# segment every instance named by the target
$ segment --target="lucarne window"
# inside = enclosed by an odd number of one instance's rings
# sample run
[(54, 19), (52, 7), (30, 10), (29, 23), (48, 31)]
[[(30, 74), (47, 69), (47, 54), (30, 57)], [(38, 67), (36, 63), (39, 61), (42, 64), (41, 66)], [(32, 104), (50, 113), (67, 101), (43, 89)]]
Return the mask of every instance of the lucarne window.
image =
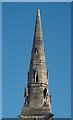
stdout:
[(44, 98), (45, 98), (47, 91), (46, 87), (44, 90)]
[(37, 83), (38, 81), (38, 74), (37, 72), (36, 81)]
[(35, 52), (37, 55), (38, 51), (37, 48), (35, 48)]
[(33, 73), (33, 78), (35, 82), (38, 82), (38, 74), (36, 70), (34, 70)]

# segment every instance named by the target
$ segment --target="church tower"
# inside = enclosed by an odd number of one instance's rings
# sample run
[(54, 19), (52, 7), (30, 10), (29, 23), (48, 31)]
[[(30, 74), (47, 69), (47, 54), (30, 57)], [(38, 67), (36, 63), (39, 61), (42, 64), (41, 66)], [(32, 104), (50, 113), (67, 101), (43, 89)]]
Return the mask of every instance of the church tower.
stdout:
[(18, 117), (22, 118), (22, 120), (26, 119), (27, 118), (28, 120), (30, 119), (34, 119), (32, 120), (36, 119), (40, 120), (41, 119), (47, 119), (47, 118), (51, 120), (53, 119), (53, 115), (51, 109), (51, 95), (49, 94), (48, 83), (48, 71), (46, 71), (45, 53), (43, 42), (42, 30), (41, 25), (40, 11), (38, 8), (37, 15), (35, 29), (33, 44), (31, 55), (30, 68), (29, 67), (28, 77), (28, 81), (27, 88), (25, 88), (25, 94), (24, 92), (25, 102), (21, 113)]

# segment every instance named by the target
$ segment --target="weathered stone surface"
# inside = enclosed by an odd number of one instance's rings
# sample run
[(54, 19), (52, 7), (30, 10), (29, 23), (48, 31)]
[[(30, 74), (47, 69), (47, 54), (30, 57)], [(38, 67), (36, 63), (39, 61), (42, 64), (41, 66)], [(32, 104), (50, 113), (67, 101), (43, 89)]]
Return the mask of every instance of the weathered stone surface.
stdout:
[(43, 42), (42, 31), (41, 25), (40, 12), (38, 8), (36, 23), (35, 30), (33, 45), (31, 55), (31, 59), (30, 66), (28, 74), (28, 84), (26, 89), (25, 87), (25, 91), (24, 98), (25, 96), (25, 101), (21, 114), (18, 116), (20, 117), (24, 120), (25, 118), (30, 119), (42, 119), (46, 118), (45, 119), (49, 118), (49, 119), (53, 117), (51, 110), (51, 96), (49, 95), (48, 82), (48, 73), (46, 69), (45, 54)]

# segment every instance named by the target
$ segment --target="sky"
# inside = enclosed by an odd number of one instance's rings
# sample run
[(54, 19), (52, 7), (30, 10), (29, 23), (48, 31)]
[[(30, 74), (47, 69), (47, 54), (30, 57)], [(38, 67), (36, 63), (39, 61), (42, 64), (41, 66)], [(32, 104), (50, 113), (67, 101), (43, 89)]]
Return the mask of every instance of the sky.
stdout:
[(24, 104), (24, 90), (27, 85), (27, 77), (30, 63), (32, 46), (33, 42), (34, 33), (36, 18), (37, 10), (39, 7), (41, 15), (41, 19), (43, 35), (44, 46), (45, 50), (45, 54), (47, 70), (49, 70), (49, 87), (50, 93), (52, 97), (52, 104), (51, 102), (52, 109), (52, 113), (53, 113), (55, 118), (70, 118), (71, 116), (71, 3), (64, 3), (66, 2), (60, 3), (48, 3), (50, 2), (42, 3), (44, 2), (38, 3), (25, 3), (21, 2), (23, 3), (3, 3), (2, 10), (2, 114), (3, 118), (7, 118), (12, 117), (10, 118), (15, 118), (20, 114)]

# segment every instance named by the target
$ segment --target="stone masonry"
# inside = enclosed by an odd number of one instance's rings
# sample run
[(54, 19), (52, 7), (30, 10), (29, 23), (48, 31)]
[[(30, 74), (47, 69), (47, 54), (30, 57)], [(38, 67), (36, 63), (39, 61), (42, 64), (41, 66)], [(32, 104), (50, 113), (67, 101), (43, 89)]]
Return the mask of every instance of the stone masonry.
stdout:
[(24, 92), (25, 102), (21, 113), (18, 117), (22, 118), (22, 120), (27, 119), (27, 120), (30, 119), (34, 119), (32, 120), (39, 119), (37, 120), (44, 119), (51, 119), (51, 120), (53, 119), (53, 115), (51, 109), (51, 95), (49, 94), (48, 83), (48, 71), (46, 71), (45, 54), (45, 52), (43, 42), (42, 30), (41, 25), (40, 11), (38, 8), (37, 14), (35, 30), (33, 44), (31, 55), (30, 68), (29, 67), (28, 78), (28, 84), (26, 89), (25, 87), (25, 94)]

